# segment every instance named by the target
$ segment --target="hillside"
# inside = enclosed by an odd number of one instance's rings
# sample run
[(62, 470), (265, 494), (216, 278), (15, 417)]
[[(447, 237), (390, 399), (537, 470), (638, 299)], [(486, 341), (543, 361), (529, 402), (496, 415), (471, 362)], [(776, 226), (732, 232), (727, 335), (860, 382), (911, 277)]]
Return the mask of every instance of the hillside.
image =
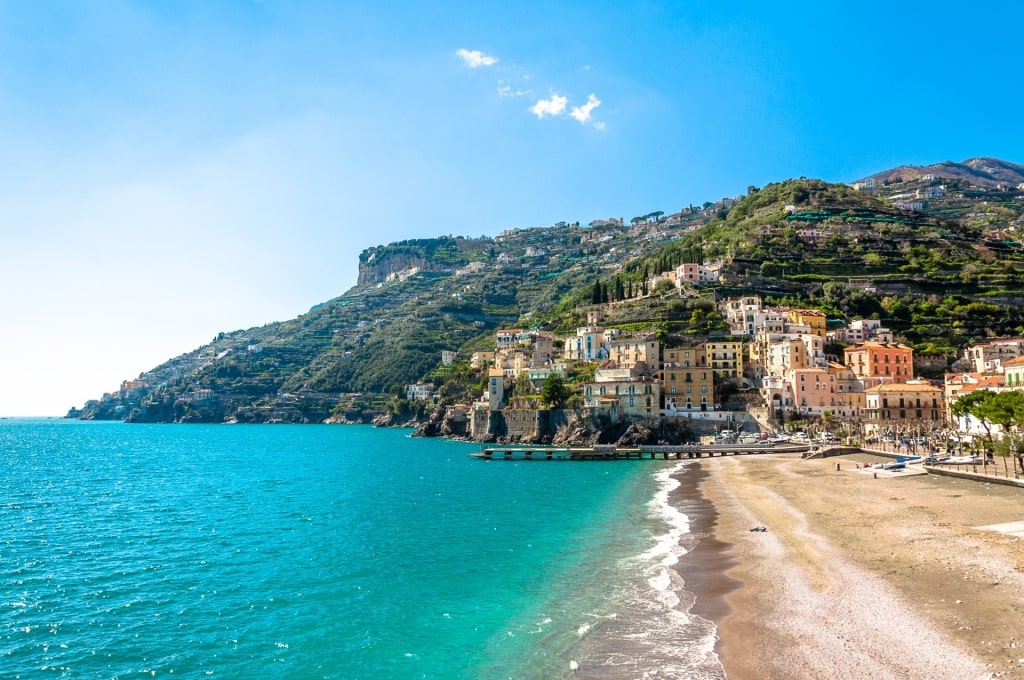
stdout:
[(888, 185), (912, 182), (926, 179), (956, 180), (982, 187), (995, 188), (1001, 185), (1007, 188), (1017, 188), (1024, 180), (1024, 166), (992, 158), (970, 158), (959, 163), (950, 161), (924, 166), (902, 166), (869, 176), (878, 184)]
[[(747, 196), (687, 208), (666, 217), (659, 211), (626, 220), (612, 219), (504, 232), (493, 238), (439, 237), (370, 248), (360, 255), (358, 285), (291, 321), (221, 334), (210, 343), (153, 369), (72, 415), (88, 418), (125, 418), (135, 421), (321, 421), (331, 413), (374, 414), (405, 386), (427, 376), (446, 385), (441, 394), (450, 399), (473, 399), (481, 378), (464, 361), (473, 350), (493, 347), (494, 330), (504, 326), (541, 327), (559, 333), (572, 332), (603, 291), (609, 302), (599, 302), (610, 324), (659, 327), (667, 342), (679, 344), (722, 331), (711, 304), (712, 297), (752, 292), (825, 309), (833, 318), (878, 315), (893, 320), (894, 329), (921, 352), (949, 356), (973, 338), (1024, 331), (1024, 251), (1020, 243), (1024, 198), (1018, 189), (998, 191), (964, 180), (915, 179), (865, 190), (803, 178), (750, 189)], [(721, 262), (722, 283), (679, 291), (647, 290), (647, 279), (684, 261)], [(441, 350), (458, 351), (460, 362), (442, 369), (439, 365)], [(1020, 167), (993, 161), (992, 168)]]

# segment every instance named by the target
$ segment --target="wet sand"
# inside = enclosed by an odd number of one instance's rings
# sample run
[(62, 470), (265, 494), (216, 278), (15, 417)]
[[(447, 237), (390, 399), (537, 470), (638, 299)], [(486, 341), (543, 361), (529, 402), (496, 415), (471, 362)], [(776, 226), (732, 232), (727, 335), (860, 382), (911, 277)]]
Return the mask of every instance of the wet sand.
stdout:
[[(692, 530), (711, 534), (679, 565), (687, 580), (687, 589), (699, 593), (695, 612), (718, 623), (718, 654), (731, 680), (828, 678), (881, 680), (889, 678), (1024, 678), (1024, 538), (976, 529), (981, 526), (1024, 520), (1024, 490), (930, 475), (885, 479), (856, 471), (853, 463), (878, 460), (866, 454), (807, 461), (788, 454), (767, 456), (735, 456), (702, 461), (701, 493), (715, 511), (697, 513), (707, 525)], [(767, 533), (749, 532), (756, 525), (768, 526)]]

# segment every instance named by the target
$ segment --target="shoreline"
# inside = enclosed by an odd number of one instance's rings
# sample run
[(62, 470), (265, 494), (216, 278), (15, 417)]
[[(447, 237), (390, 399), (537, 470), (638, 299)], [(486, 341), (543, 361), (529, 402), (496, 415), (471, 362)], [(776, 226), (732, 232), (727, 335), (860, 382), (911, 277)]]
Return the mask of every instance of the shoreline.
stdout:
[(719, 633), (713, 650), (721, 658), (721, 645), (720, 622), (732, 614), (732, 607), (728, 599), (729, 595), (743, 588), (745, 584), (737, 578), (733, 570), (740, 565), (732, 550), (733, 544), (723, 540), (718, 531), (720, 516), (719, 510), (703, 490), (710, 475), (703, 465), (693, 464), (674, 476), (681, 483), (669, 499), (677, 508), (691, 519), (690, 530), (694, 545), (682, 555), (675, 568), (683, 579), (686, 590), (696, 596), (690, 612), (715, 623)]
[[(976, 527), (1024, 520), (1024, 490), (932, 475), (878, 479), (854, 470), (854, 463), (879, 460), (870, 454), (853, 454), (834, 458), (803, 460), (796, 456), (728, 457), (701, 462), (696, 495), (713, 508), (705, 519), (710, 535), (679, 564), (689, 589), (697, 594), (694, 612), (717, 623), (718, 639), (715, 649), (730, 680), (829, 678), (1024, 678), (1024, 539)], [(768, 526), (766, 533), (748, 531), (756, 525)], [(724, 567), (720, 579), (713, 572)]]

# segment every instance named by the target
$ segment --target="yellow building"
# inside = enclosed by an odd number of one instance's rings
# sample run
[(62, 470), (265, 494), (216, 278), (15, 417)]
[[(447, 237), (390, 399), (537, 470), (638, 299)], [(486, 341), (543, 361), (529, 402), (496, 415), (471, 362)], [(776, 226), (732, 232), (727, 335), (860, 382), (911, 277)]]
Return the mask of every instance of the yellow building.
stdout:
[(826, 336), (826, 326), (827, 318), (824, 312), (818, 310), (802, 309), (789, 309), (787, 316), (788, 320), (792, 323), (800, 325), (805, 325), (810, 327), (813, 334), (823, 338)]
[(717, 340), (707, 342), (703, 344), (706, 365), (722, 378), (730, 378), (741, 379), (743, 374), (743, 340)]

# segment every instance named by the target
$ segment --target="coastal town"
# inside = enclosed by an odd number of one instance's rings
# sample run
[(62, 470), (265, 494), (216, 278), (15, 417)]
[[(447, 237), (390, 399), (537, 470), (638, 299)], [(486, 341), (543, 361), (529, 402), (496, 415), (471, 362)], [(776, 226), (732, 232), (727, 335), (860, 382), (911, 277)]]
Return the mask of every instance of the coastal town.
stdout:
[[(628, 333), (601, 325), (601, 312), (589, 311), (586, 324), (567, 337), (519, 328), (497, 330), (494, 350), (473, 352), (470, 367), (487, 374), (486, 389), (477, 402), (447, 406), (448, 418), (470, 423), (469, 438), (486, 441), (488, 419), (469, 416), (510, 408), (529, 409), (553, 375), (561, 383), (578, 374), (580, 366), (594, 367), (590, 379), (566, 383), (573, 404), (610, 422), (636, 421), (655, 429), (662, 422), (686, 422), (698, 433), (810, 430), (830, 439), (904, 444), (913, 450), (987, 447), (1007, 429), (957, 407), (958, 401), (982, 389), (992, 393), (1024, 389), (1024, 338), (1001, 338), (970, 346), (957, 363), (958, 372), (945, 372), (941, 380), (922, 377), (919, 372), (935, 375), (936, 362), (894, 339), (892, 331), (879, 319), (856, 319), (847, 324), (832, 323), (821, 310), (767, 306), (758, 295), (720, 300), (718, 310), (728, 323), (730, 334), (686, 346), (664, 343), (653, 330)], [(406, 386), (408, 400), (432, 401), (437, 397), (432, 384), (422, 382)], [(724, 403), (723, 394), (742, 395), (748, 405), (741, 410)], [(451, 365), (457, 358), (453, 351), (442, 355), (442, 363)]]
[(800, 433), (811, 438), (978, 455), (1015, 453), (1019, 417), (1011, 402), (1020, 390), (1024, 321), (1018, 299), (1024, 263), (1020, 234), (1024, 212), (1024, 176), (1017, 167), (991, 158), (917, 168), (902, 167), (847, 185), (800, 178), (747, 189), (747, 194), (678, 210), (504, 231), (493, 237), (444, 236), (369, 248), (360, 254), (358, 285), (291, 321), (218, 334), (211, 342), (122, 382), (119, 388), (68, 412), (69, 418), (184, 423), (366, 423), (417, 428), (419, 434), (499, 443), (678, 444), (732, 432), (739, 436)]

